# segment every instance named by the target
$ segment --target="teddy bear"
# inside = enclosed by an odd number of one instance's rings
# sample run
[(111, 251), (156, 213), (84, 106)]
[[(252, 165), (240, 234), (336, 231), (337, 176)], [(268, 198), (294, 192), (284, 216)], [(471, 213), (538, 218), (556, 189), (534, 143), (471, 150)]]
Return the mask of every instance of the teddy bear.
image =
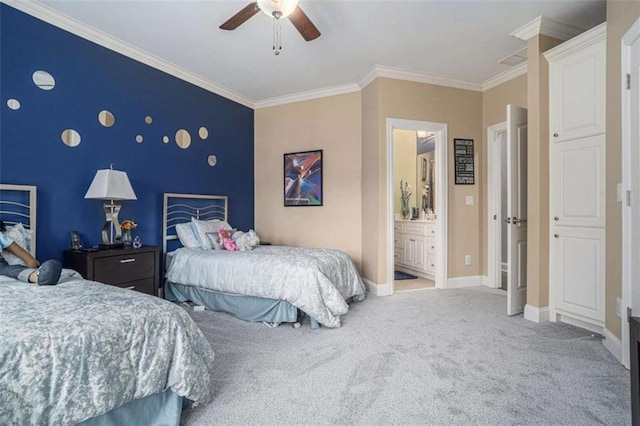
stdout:
[(260, 240), (258, 236), (253, 229), (246, 232), (239, 231), (233, 234), (233, 239), (238, 247), (239, 251), (245, 251), (252, 250), (260, 244)]

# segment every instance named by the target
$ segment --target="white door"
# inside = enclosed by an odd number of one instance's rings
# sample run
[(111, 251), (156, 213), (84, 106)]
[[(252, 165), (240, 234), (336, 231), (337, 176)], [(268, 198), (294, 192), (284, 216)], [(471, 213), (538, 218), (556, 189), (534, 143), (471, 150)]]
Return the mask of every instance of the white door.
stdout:
[(623, 159), (622, 164), (623, 174), (622, 213), (623, 267), (622, 290), (623, 308), (630, 309), (631, 312), (622, 312), (622, 361), (626, 368), (630, 367), (631, 352), (628, 314), (640, 318), (640, 266), (638, 260), (640, 256), (640, 204), (637, 199), (640, 192), (640, 171), (638, 165), (640, 161), (640, 18), (629, 29), (622, 39), (623, 80), (628, 74), (628, 86), (623, 88), (622, 93), (623, 107), (622, 111)]
[(507, 208), (507, 237), (507, 315), (514, 315), (523, 312), (526, 301), (527, 281), (526, 277), (527, 237), (527, 110), (513, 105), (507, 105)]

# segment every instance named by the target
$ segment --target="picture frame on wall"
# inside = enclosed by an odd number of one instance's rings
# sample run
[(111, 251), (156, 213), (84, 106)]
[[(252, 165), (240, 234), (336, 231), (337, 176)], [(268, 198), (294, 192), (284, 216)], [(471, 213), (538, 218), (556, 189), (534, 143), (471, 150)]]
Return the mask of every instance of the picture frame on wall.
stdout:
[(322, 150), (308, 151), (284, 154), (284, 207), (297, 206), (323, 206), (323, 169)]
[(293, 152), (284, 155), (284, 207), (297, 207), (322, 206), (322, 149), (313, 151)]
[(475, 185), (475, 173), (474, 150), (474, 139), (462, 139), (454, 138), (454, 163), (455, 185)]

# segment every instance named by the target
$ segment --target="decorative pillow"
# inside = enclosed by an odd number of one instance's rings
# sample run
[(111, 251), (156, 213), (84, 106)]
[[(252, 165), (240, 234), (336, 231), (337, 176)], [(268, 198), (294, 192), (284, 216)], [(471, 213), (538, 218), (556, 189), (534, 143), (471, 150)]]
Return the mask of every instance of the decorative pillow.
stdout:
[(183, 246), (187, 248), (199, 248), (200, 245), (193, 231), (192, 223), (183, 223), (175, 226), (177, 236)]
[(260, 240), (257, 234), (254, 230), (250, 230), (246, 233), (239, 231), (233, 234), (233, 238), (239, 250), (242, 251), (252, 250), (260, 244)]
[[(27, 251), (29, 250), (25, 236), (27, 231), (20, 222), (15, 225), (7, 228), (4, 234), (13, 240), (13, 241)], [(9, 252), (3, 249), (2, 253), (2, 257), (6, 260), (9, 265), (27, 265), (20, 258)]]
[(227, 229), (231, 229), (231, 227), (227, 222), (217, 219), (206, 221), (199, 220), (192, 218), (192, 222), (193, 232), (196, 236), (200, 247), (204, 249), (210, 250), (214, 248), (210, 240), (206, 234), (209, 233), (217, 233), (220, 227), (224, 227)]

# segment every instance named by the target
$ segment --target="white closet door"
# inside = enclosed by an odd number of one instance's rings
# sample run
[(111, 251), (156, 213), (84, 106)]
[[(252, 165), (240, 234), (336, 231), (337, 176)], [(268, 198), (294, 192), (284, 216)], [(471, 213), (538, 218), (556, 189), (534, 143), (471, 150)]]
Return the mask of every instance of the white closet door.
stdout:
[(602, 41), (550, 64), (550, 93), (554, 94), (550, 99), (550, 118), (551, 142), (564, 141), (604, 133), (606, 129), (605, 116), (606, 70), (605, 65), (606, 43)]
[(551, 148), (551, 179), (550, 183), (552, 196), (551, 214), (552, 220), (552, 225), (562, 226), (605, 227), (605, 146), (606, 138), (605, 134), (573, 141), (553, 144)]
[(585, 320), (590, 320), (603, 323), (605, 318), (604, 302), (605, 294), (604, 280), (605, 233), (604, 229), (565, 227), (556, 227), (552, 240), (553, 249), (552, 276), (554, 284), (555, 298), (555, 310), (560, 313), (565, 312), (580, 316)]

